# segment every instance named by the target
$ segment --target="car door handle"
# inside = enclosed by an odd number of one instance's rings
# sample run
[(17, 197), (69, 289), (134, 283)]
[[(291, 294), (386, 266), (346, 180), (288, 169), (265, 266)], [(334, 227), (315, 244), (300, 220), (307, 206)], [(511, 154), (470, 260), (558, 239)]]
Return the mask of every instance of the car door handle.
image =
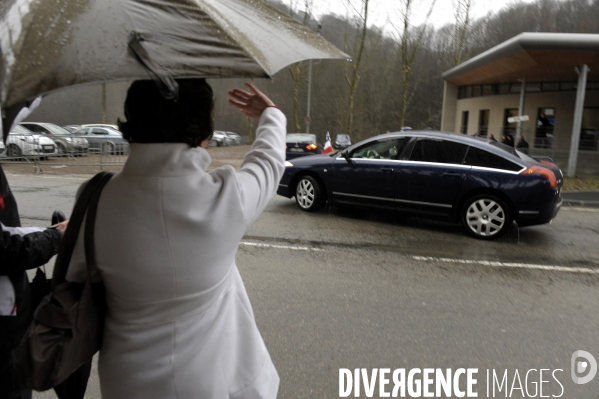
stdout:
[(393, 170), (393, 168), (389, 168), (385, 167), (384, 168), (380, 168), (381, 171), (386, 172), (392, 172)]

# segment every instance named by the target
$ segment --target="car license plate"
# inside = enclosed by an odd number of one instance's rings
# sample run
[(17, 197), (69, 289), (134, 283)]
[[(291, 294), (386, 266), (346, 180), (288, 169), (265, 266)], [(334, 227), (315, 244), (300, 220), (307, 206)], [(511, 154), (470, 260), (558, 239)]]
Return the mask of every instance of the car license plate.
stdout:
[(51, 150), (49, 151), (53, 150), (53, 145), (44, 145), (41, 147), (45, 150)]
[(304, 150), (300, 148), (291, 148), (290, 150), (293, 152), (301, 152)]

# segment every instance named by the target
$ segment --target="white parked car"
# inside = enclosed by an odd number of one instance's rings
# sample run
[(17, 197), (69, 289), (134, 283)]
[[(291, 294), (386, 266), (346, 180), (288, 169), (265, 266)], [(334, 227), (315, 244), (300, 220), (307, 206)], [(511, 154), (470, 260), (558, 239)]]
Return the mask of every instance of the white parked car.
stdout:
[(45, 157), (57, 155), (57, 145), (53, 140), (45, 136), (39, 134), (35, 134), (22, 126), (16, 125), (9, 134), (6, 143), (5, 156), (10, 158), (33, 157)]
[(235, 145), (235, 140), (227, 135), (224, 131), (213, 131), (212, 141), (216, 142), (216, 146), (220, 147), (223, 146), (230, 146)]

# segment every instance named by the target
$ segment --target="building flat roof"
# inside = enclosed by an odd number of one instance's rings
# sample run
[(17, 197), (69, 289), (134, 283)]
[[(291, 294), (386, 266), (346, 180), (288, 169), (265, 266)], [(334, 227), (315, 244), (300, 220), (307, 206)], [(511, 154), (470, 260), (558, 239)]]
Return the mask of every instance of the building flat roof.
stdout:
[(588, 80), (599, 80), (599, 34), (549, 33), (522, 33), (441, 74), (443, 79), (459, 86), (481, 84), (514, 83), (526, 76), (528, 82), (555, 81), (576, 81), (578, 76), (574, 68), (585, 64), (590, 67)]

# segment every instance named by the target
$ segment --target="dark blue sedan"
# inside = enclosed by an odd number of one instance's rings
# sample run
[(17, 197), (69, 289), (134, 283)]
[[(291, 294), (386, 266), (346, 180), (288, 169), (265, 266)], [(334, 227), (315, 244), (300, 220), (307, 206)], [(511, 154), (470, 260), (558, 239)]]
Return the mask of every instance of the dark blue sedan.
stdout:
[(556, 165), (544, 161), (540, 162), (510, 147), (485, 139), (450, 133), (408, 131), (381, 135), (363, 141), (335, 154), (302, 157), (287, 162), (277, 193), (288, 198), (295, 197), (298, 206), (305, 211), (314, 212), (326, 204), (371, 207), (403, 212), (426, 217), (461, 221), (467, 232), (476, 238), (493, 239), (505, 233), (514, 220), (520, 227), (547, 223), (555, 217), (562, 205), (561, 190), (564, 175)]

